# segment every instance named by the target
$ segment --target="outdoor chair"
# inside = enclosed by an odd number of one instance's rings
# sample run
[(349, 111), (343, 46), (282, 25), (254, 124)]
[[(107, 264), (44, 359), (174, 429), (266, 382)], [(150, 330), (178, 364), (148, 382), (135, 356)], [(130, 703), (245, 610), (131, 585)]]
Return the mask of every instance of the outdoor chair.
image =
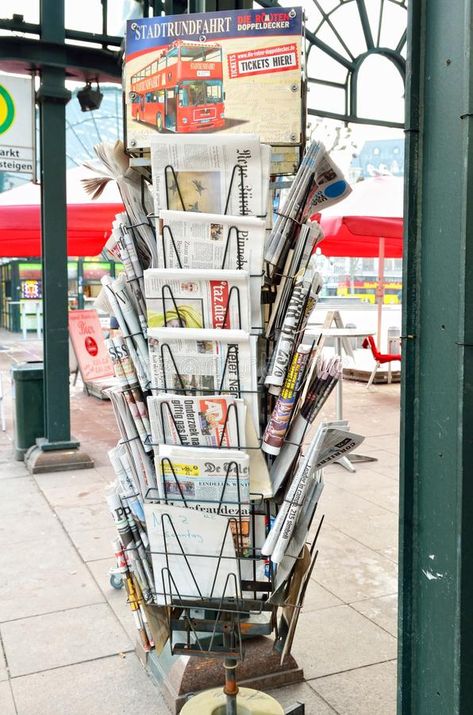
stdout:
[(391, 383), (391, 363), (395, 361), (401, 362), (401, 354), (387, 353), (384, 354), (379, 351), (372, 336), (369, 336), (364, 339), (362, 346), (364, 349), (370, 348), (374, 359), (375, 359), (375, 366), (371, 374), (367, 386), (367, 390), (371, 386), (378, 370), (382, 364), (388, 364), (388, 383)]

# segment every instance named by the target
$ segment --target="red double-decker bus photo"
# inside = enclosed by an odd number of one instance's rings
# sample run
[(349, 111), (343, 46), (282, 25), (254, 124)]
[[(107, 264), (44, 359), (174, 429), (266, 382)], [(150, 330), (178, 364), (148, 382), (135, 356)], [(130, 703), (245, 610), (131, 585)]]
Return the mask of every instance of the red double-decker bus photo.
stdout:
[(222, 47), (218, 44), (178, 41), (174, 42), (157, 58), (131, 77), (129, 98), (131, 102), (131, 112), (133, 119), (139, 122), (153, 125), (159, 131), (167, 130), (178, 133), (191, 132), (223, 127), (225, 123), (222, 60)]

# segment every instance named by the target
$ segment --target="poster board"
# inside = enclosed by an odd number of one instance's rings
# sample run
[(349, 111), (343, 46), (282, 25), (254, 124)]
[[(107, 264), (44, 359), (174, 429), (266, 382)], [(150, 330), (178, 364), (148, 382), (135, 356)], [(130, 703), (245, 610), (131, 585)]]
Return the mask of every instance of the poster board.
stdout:
[(169, 133), (254, 133), (260, 135), (262, 142), (278, 145), (294, 145), (300, 143), (302, 134), (302, 83), (301, 60), (302, 36), (302, 8), (276, 8), (242, 10), (147, 18), (127, 22), (127, 29), (124, 76), (126, 111), (126, 145), (131, 150), (148, 147), (151, 136), (157, 132)]
[(100, 378), (114, 378), (114, 372), (112, 363), (105, 345), (103, 334), (98, 315), (96, 310), (74, 310), (69, 312), (69, 333), (84, 384)]

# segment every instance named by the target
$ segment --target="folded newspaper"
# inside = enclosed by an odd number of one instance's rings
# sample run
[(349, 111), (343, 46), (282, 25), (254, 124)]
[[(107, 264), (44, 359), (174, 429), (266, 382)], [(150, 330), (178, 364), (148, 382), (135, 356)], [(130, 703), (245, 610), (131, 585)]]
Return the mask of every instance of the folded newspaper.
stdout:
[(147, 269), (144, 274), (144, 279), (148, 324), (149, 328), (169, 327), (192, 328), (214, 328), (251, 330), (252, 320), (250, 316), (249, 295), (249, 277), (247, 272), (242, 270), (186, 269)]
[(265, 216), (269, 185), (270, 147), (261, 144), (258, 135), (244, 134), (232, 136), (188, 134), (179, 136), (169, 135), (153, 135), (150, 139), (154, 202), (156, 215), (162, 209), (223, 214)]
[(365, 437), (343, 430), (331, 427), (327, 424), (321, 424), (318, 429), (304, 456), (300, 457), (296, 470), (277, 516), (272, 525), (262, 549), (263, 554), (271, 557), (272, 563), (280, 563), (283, 559), (286, 552), (296, 525), (305, 509), (315, 507), (323, 487), (320, 470), (324, 466), (341, 458), (358, 447)]
[(320, 275), (315, 269), (315, 256), (309, 262), (307, 268), (296, 277), (287, 310), (272, 356), (265, 382), (271, 394), (279, 394), (283, 385), (294, 352), (302, 338), (310, 315), (317, 301), (322, 285), (322, 279)]
[(145, 504), (145, 516), (154, 576), (155, 602), (159, 605), (170, 605), (172, 600), (220, 598), (224, 596), (236, 598), (241, 595), (234, 541), (229, 521), (226, 517), (191, 509), (185, 509), (167, 504)]
[(272, 496), (272, 489), (267, 464), (261, 452), (252, 420), (248, 413), (246, 404), (244, 400), (225, 395), (219, 396), (187, 396), (171, 394), (150, 396), (147, 400), (151, 425), (152, 443), (157, 454), (157, 447), (162, 444), (170, 444), (178, 446), (209, 447), (224, 449), (240, 449), (248, 452), (250, 463), (250, 493), (256, 498), (261, 497), (268, 498)]
[(158, 246), (158, 268), (241, 269), (260, 274), (263, 269), (263, 252), (265, 236), (265, 221), (256, 217), (188, 212), (165, 210), (160, 210), (157, 222)]
[(198, 449), (168, 445), (160, 445), (158, 449), (156, 468), (159, 498), (174, 505), (222, 515), (239, 520), (240, 517), (244, 518), (247, 524), (241, 535), (247, 537), (249, 528), (249, 456), (240, 450)]
[(329, 157), (322, 143), (312, 142), (307, 149), (287, 196), (286, 200), (275, 222), (265, 249), (265, 260), (274, 266), (285, 260), (285, 256), (298, 236), (298, 225), (305, 222), (315, 213), (342, 200), (350, 193), (351, 189), (340, 170)]

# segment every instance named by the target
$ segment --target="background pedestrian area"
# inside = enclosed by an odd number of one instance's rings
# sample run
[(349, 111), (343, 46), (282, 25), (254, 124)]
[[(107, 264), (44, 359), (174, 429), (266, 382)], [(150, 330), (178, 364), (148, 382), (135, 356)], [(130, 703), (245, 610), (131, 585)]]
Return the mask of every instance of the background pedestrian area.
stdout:
[[(23, 464), (12, 459), (11, 392), (9, 370), (12, 363), (41, 358), (41, 344), (35, 341), (24, 342), (0, 330), (0, 364), (8, 431), (0, 433), (0, 636), (0, 715), (116, 715), (135, 711), (143, 715), (164, 715), (168, 712), (158, 689), (146, 674), (134, 650), (135, 627), (123, 592), (111, 589), (108, 571), (115, 561), (111, 556), (115, 529), (104, 499), (105, 487), (115, 477), (105, 455), (118, 439), (110, 403), (85, 395), (79, 382), (72, 392), (72, 431), (95, 461), (95, 469), (30, 476)], [(378, 460), (358, 465), (354, 475), (335, 464), (325, 470), (326, 487), (319, 507), (325, 518), (320, 537), (320, 552), (297, 630), (293, 654), (304, 671), (305, 682), (273, 692), (284, 705), (304, 700), (308, 715), (394, 715), (396, 682), (396, 631), (399, 384), (379, 385), (368, 392), (363, 384), (344, 381), (344, 411), (352, 430), (367, 436), (361, 451)], [(325, 417), (334, 417), (335, 395), (325, 406)]]

